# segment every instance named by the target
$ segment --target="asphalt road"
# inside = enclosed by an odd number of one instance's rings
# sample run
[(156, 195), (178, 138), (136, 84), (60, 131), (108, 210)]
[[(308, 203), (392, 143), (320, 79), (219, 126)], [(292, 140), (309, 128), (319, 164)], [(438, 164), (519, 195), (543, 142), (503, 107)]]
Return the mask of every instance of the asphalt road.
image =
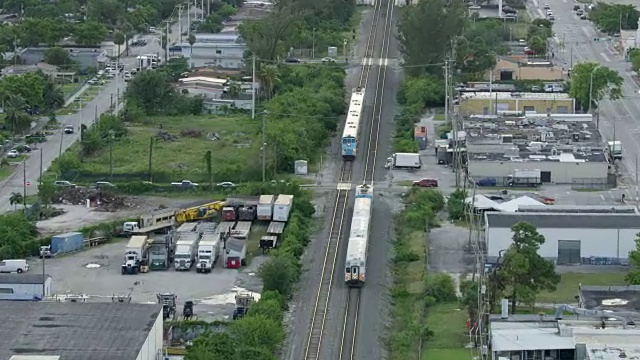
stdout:
[[(0, 183), (0, 212), (3, 213), (14, 209), (9, 200), (13, 192), (22, 193), (26, 184), (26, 191), (27, 195), (33, 195), (38, 193), (37, 184), (40, 173), (40, 160), (42, 156), (42, 172), (46, 171), (57, 157), (80, 138), (80, 124), (90, 126), (94, 123), (95, 117), (108, 111), (112, 103), (117, 103), (118, 94), (121, 99), (126, 88), (126, 84), (122, 76), (118, 76), (104, 85), (99, 94), (85, 105), (78, 113), (57, 117), (61, 125), (73, 125), (76, 130), (74, 134), (62, 134), (62, 128), (49, 137), (46, 142), (37, 145), (37, 149), (17, 168), (15, 173)], [(158, 53), (163, 54), (158, 35), (151, 34), (140, 37), (148, 41), (145, 47), (132, 47), (129, 56), (122, 59), (127, 68), (134, 68), (137, 55), (148, 53)], [(177, 21), (172, 27), (169, 37), (170, 43), (178, 40), (179, 34)], [(182, 24), (186, 27), (187, 21), (186, 16), (182, 16)], [(26, 178), (24, 175), (26, 165)], [(195, 8), (192, 13), (196, 12)]]
[[(631, 74), (630, 63), (624, 62), (624, 57), (619, 55), (613, 48), (613, 41), (594, 41), (594, 38), (607, 37), (598, 32), (590, 21), (579, 19), (572, 10), (575, 3), (567, 0), (547, 0), (556, 18), (553, 29), (555, 34), (554, 42), (556, 61), (564, 64), (565, 68), (570, 68), (572, 59), (574, 64), (587, 61), (595, 62), (619, 72), (624, 79), (623, 90), (624, 98), (614, 101), (602, 100), (600, 104), (600, 132), (606, 141), (618, 140), (622, 142), (624, 155), (622, 163), (631, 176), (626, 186), (635, 185), (636, 159), (636, 154), (640, 153), (640, 125), (635, 118), (640, 112), (640, 99), (639, 88)], [(545, 3), (538, 0), (534, 0), (528, 11), (535, 17), (544, 17), (542, 7)], [(565, 50), (561, 49), (560, 43), (565, 43)]]

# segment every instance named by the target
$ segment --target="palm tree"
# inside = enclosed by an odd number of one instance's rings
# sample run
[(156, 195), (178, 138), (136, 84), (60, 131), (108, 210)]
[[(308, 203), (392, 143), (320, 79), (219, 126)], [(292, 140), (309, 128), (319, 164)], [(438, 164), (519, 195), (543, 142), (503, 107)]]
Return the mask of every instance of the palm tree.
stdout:
[(125, 34), (119, 31), (114, 34), (114, 45), (115, 43), (118, 47), (118, 64), (120, 61), (121, 49), (121, 45), (123, 45), (125, 43), (126, 39)]
[(260, 69), (258, 76), (261, 83), (261, 87), (264, 97), (270, 98), (273, 94), (276, 85), (280, 82), (279, 73), (277, 66), (273, 65), (263, 65)]
[(18, 204), (23, 204), (24, 202), (24, 198), (22, 194), (17, 192), (13, 192), (10, 197), (10, 204), (14, 206), (14, 211), (15, 211)]
[(27, 105), (24, 99), (17, 95), (9, 95), (7, 100), (5, 103), (5, 123), (10, 130), (12, 130), (14, 138), (17, 133), (19, 133), (28, 130), (31, 124), (32, 118), (26, 113)]
[[(193, 59), (193, 45), (195, 44), (196, 40), (196, 38), (194, 34), (192, 33), (191, 32), (188, 36), (187, 40), (190, 46), (190, 58)], [(193, 66), (193, 62), (191, 62), (192, 67)]]

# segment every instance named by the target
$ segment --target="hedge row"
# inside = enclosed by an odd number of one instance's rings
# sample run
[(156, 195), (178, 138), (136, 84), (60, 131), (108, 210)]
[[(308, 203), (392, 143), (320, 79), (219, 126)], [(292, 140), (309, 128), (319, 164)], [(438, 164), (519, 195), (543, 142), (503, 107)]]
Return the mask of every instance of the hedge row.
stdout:
[(285, 326), (283, 322), (284, 313), (288, 308), (287, 302), (291, 297), (296, 283), (301, 273), (301, 265), (300, 260), (306, 246), (309, 242), (313, 226), (312, 218), (315, 210), (310, 200), (310, 194), (299, 189), (287, 192), (295, 196), (290, 218), (283, 234), (278, 248), (271, 252), (272, 256), (259, 270), (259, 274), (263, 282), (263, 290), (260, 300), (251, 306), (248, 315), (227, 325), (224, 332), (208, 331), (193, 341), (192, 345), (187, 348), (185, 360), (210, 359), (230, 359), (276, 360), (276, 352), (280, 347), (286, 336)]

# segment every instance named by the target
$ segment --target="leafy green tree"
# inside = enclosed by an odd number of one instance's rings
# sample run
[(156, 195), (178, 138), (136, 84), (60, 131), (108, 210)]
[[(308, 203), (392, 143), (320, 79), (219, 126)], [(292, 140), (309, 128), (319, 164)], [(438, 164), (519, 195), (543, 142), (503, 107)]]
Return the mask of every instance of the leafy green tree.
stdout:
[(10, 164), (7, 158), (2, 158), (0, 161), (0, 168), (5, 168), (9, 166), (10, 166)]
[(228, 331), (232, 338), (238, 339), (242, 339), (242, 346), (248, 348), (261, 348), (271, 352), (275, 351), (280, 345), (284, 339), (285, 333), (283, 328), (280, 323), (261, 315), (249, 316), (244, 318), (240, 321), (232, 322), (228, 327)]
[(92, 21), (87, 22), (78, 24), (74, 30), (74, 34), (76, 43), (83, 45), (96, 45), (101, 43), (104, 39), (108, 32), (108, 29), (102, 24)]
[(278, 298), (274, 298), (266, 299), (261, 297), (260, 301), (259, 301), (252, 305), (248, 316), (263, 316), (272, 320), (279, 322), (281, 322), (283, 318), (282, 300)]
[(189, 33), (187, 40), (190, 46), (190, 56), (193, 57), (193, 45), (194, 45), (196, 41), (196, 37), (195, 36), (193, 33)]
[(511, 301), (511, 312), (515, 314), (518, 301), (529, 303), (533, 303), (537, 294), (543, 291), (555, 291), (556, 287), (560, 280), (560, 276), (555, 271), (554, 263), (541, 257), (538, 253), (539, 248), (545, 241), (544, 236), (538, 233), (536, 227), (526, 222), (521, 222), (512, 226), (513, 242), (505, 252), (497, 274), (499, 281), (498, 290), (505, 294)]
[(602, 31), (611, 34), (617, 33), (621, 30), (633, 30), (637, 29), (638, 19), (640, 14), (634, 5), (614, 4), (599, 2), (590, 10), (589, 19)]
[(547, 41), (539, 36), (535, 36), (531, 38), (530, 38), (528, 42), (529, 47), (535, 54), (539, 56), (543, 56), (547, 54)]
[[(416, 6), (412, 7), (411, 11), (404, 12), (398, 26), (400, 48), (407, 66), (405, 70), (411, 75), (415, 75), (427, 72), (442, 77), (442, 66), (435, 66), (443, 63), (446, 55), (451, 49), (451, 40), (460, 34), (464, 26), (468, 12), (466, 4), (461, 0), (453, 0), (444, 5), (440, 0), (420, 0)], [(429, 46), (424, 46), (424, 39), (429, 39)]]
[(223, 28), (223, 24), (224, 18), (216, 13), (213, 13), (206, 17), (204, 22), (200, 23), (197, 28), (198, 32), (211, 33), (219, 33)]
[(38, 186), (38, 194), (41, 201), (45, 208), (52, 202), (55, 195), (56, 191), (55, 185), (50, 181), (44, 181), (43, 182), (41, 178), (41, 182)]
[(449, 215), (449, 219), (454, 220), (465, 220), (466, 215), (467, 211), (467, 206), (465, 201), (467, 194), (464, 190), (460, 189), (456, 189), (450, 196), (447, 202), (447, 208)]
[(455, 285), (451, 276), (445, 273), (436, 273), (432, 274), (428, 274), (425, 280), (425, 295), (431, 299), (436, 303), (446, 303), (455, 302), (457, 299)]
[(35, 224), (24, 217), (23, 214), (17, 213), (0, 215), (0, 247), (10, 245), (19, 246), (24, 242), (33, 240), (37, 234), (37, 230)]
[(251, 359), (254, 360), (275, 360), (280, 359), (267, 349), (262, 348), (258, 347), (247, 347), (241, 345), (241, 347), (237, 350), (236, 359), (239, 360)]
[(625, 281), (630, 285), (640, 285), (640, 233), (636, 234), (635, 245), (636, 243), (635, 249), (629, 252), (628, 256), (629, 260), (629, 264), (631, 265), (631, 270), (628, 271), (625, 277)]
[(630, 60), (632, 64), (632, 70), (636, 72), (640, 71), (640, 49), (635, 48), (630, 51), (628, 55)]
[(9, 200), (10, 200), (10, 204), (14, 206), (14, 209), (15, 211), (18, 204), (22, 204), (24, 203), (24, 199), (23, 194), (17, 192), (13, 192), (10, 197)]
[(27, 18), (20, 22), (15, 33), (18, 37), (20, 45), (24, 47), (32, 46), (36, 46), (41, 44), (45, 44), (49, 46), (53, 46), (68, 34), (68, 28), (65, 22), (58, 21), (57, 19), (43, 19)]
[(172, 105), (172, 101), (175, 99), (176, 95), (175, 89), (170, 83), (165, 73), (158, 71), (143, 71), (129, 82), (126, 94), (127, 100), (140, 107), (147, 115), (154, 115), (162, 113), (167, 107)]
[(6, 101), (11, 96), (16, 96), (22, 98), (25, 103), (24, 110), (28, 107), (43, 107), (44, 105), (45, 76), (43, 76), (42, 72), (34, 72), (16, 76), (4, 76), (0, 78), (0, 97)]
[(18, 95), (10, 95), (5, 103), (5, 117), (4, 122), (7, 127), (14, 135), (23, 133), (29, 129), (33, 118), (26, 113), (27, 105), (23, 98)]
[(114, 44), (118, 46), (117, 53), (118, 51), (118, 59), (120, 59), (121, 51), (121, 47), (124, 43), (125, 45), (126, 38), (125, 34), (122, 32), (119, 31), (114, 34)]
[(570, 95), (577, 100), (583, 109), (589, 108), (589, 99), (592, 100), (591, 108), (597, 107), (600, 100), (606, 97), (612, 100), (617, 100), (623, 96), (622, 89), (623, 79), (617, 71), (600, 65), (594, 62), (583, 62), (574, 65), (571, 76), (571, 80)]
[(283, 256), (277, 256), (271, 258), (260, 267), (259, 274), (263, 282), (263, 287), (265, 291), (276, 291), (285, 296), (289, 296), (292, 292), (297, 278), (297, 271), (290, 258)]
[(244, 22), (239, 28), (240, 34), (256, 57), (267, 60), (275, 60), (285, 54), (288, 49), (285, 42), (288, 33), (294, 26), (294, 24), (298, 19), (290, 6), (276, 6), (276, 9), (268, 16), (260, 20), (249, 20)]
[(280, 82), (280, 73), (278, 67), (273, 65), (261, 65), (258, 73), (259, 79), (262, 87), (261, 88), (263, 96), (268, 99), (272, 96), (276, 87)]
[(234, 339), (226, 332), (214, 332), (208, 331), (199, 336), (193, 341), (192, 345), (187, 347), (186, 353), (184, 359), (187, 360), (199, 360), (222, 359), (235, 359), (237, 345)]
[(46, 50), (44, 54), (44, 59), (48, 64), (58, 66), (62, 66), (70, 64), (72, 61), (67, 50), (60, 47), (51, 47)]

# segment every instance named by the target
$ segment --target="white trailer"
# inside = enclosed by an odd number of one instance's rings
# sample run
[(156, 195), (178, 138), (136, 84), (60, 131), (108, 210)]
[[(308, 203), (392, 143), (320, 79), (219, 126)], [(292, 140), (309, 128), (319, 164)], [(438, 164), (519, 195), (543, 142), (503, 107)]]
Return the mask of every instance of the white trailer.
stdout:
[(541, 184), (541, 169), (515, 169), (514, 174), (507, 176), (507, 184), (512, 187), (519, 186), (535, 187)]
[(189, 271), (194, 264), (197, 256), (198, 244), (200, 236), (196, 233), (184, 233), (179, 235), (178, 239), (176, 243), (176, 248), (174, 258), (174, 266), (176, 271)]
[(220, 250), (220, 232), (214, 233), (207, 233), (203, 235), (203, 237), (198, 246), (198, 254), (196, 271), (199, 273), (207, 273), (211, 272), (215, 265), (215, 263), (219, 256)]
[(288, 195), (280, 194), (275, 201), (274, 205), (273, 214), (273, 221), (285, 222), (288, 221), (293, 201), (294, 195)]
[(257, 216), (258, 220), (269, 221), (271, 220), (273, 215), (274, 201), (274, 195), (261, 195), (258, 202), (257, 209)]
[(385, 168), (396, 169), (417, 169), (421, 168), (421, 162), (420, 155), (416, 153), (396, 153), (389, 157), (386, 162)]

